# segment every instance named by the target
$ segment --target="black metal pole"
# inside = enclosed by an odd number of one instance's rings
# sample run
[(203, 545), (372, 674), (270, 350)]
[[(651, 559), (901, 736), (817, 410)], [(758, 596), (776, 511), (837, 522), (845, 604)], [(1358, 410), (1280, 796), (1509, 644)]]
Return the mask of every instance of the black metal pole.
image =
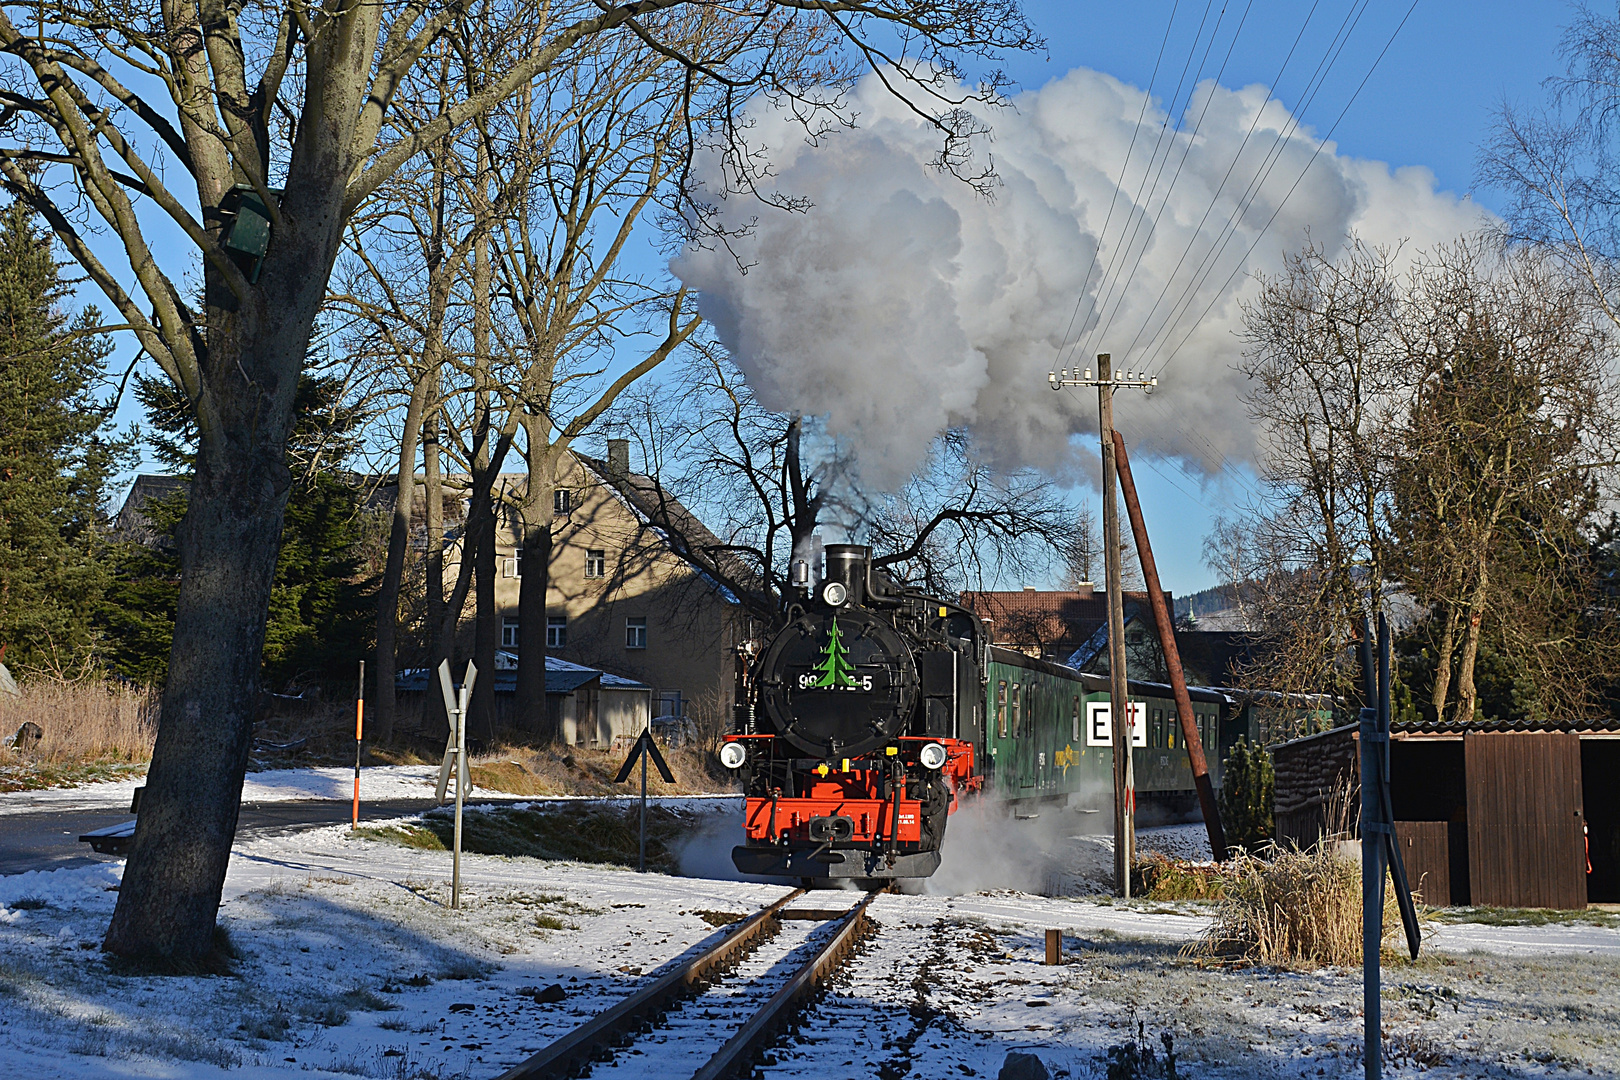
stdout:
[[(641, 797), (638, 872), (645, 873), (645, 855), (647, 800), (648, 749), (644, 744), (641, 755)], [(649, 740), (648, 734), (644, 733), (642, 740)]]
[(1365, 1080), (1381, 1080), (1381, 985), (1380, 954), (1382, 935), (1386, 834), (1391, 826), (1383, 820), (1383, 779), (1387, 774), (1387, 752), (1390, 667), (1389, 630), (1386, 617), (1380, 612), (1378, 620), (1376, 683), (1373, 674), (1369, 628), (1363, 621), (1362, 655), (1368, 694), (1367, 707), (1360, 710), (1358, 727), (1361, 804), (1361, 850), (1363, 893), (1364, 1071)]

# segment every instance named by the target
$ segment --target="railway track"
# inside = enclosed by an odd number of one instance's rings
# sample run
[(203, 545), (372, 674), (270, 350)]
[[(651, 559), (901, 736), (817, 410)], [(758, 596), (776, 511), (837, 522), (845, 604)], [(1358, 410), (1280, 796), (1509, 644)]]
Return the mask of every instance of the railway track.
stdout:
[(866, 909), (881, 890), (870, 892), (849, 910), (794, 910), (787, 907), (806, 893), (798, 888), (740, 923), (706, 951), (649, 980), (629, 996), (503, 1074), (497, 1080), (541, 1080), (579, 1075), (588, 1069), (595, 1080), (651, 1076), (674, 1077), (690, 1074), (694, 1080), (725, 1080), (749, 1072), (758, 1053), (773, 1042), (806, 999), (846, 960), (868, 927)]

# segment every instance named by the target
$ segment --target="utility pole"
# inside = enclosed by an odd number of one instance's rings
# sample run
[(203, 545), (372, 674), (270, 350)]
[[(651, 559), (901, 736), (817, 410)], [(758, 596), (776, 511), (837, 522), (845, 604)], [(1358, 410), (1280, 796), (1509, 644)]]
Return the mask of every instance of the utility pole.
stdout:
[(1172, 616), (1161, 587), (1124, 440), (1117, 428), (1113, 433), (1118, 474), (1157, 628), (1187, 756), (1205, 823), (1212, 856), (1218, 862), (1225, 861), (1227, 851), (1223, 829), (1201, 738), (1192, 707), (1175, 637)]
[(1098, 368), (1095, 380), (1090, 370), (1049, 372), (1049, 384), (1055, 391), (1069, 386), (1094, 386), (1098, 389), (1103, 473), (1102, 481), (1110, 676), (1110, 717), (1114, 770), (1114, 863), (1117, 891), (1123, 899), (1131, 896), (1131, 871), (1134, 860), (1134, 814), (1135, 788), (1131, 746), (1134, 734), (1133, 714), (1129, 705), (1123, 621), (1121, 543), (1117, 499), (1117, 465), (1113, 429), (1112, 399), (1117, 387), (1149, 389), (1158, 383), (1141, 372), (1125, 372), (1123, 378), (1112, 371), (1110, 353), (1097, 355)]

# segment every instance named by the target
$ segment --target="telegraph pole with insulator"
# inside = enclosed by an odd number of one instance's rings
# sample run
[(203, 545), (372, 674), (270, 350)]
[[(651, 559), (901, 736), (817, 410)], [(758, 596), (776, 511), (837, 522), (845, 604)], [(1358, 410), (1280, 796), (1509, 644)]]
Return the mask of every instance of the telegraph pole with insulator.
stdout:
[(1157, 386), (1157, 379), (1142, 372), (1113, 373), (1110, 354), (1098, 354), (1095, 379), (1090, 368), (1049, 372), (1049, 384), (1053, 390), (1089, 385), (1098, 389), (1103, 473), (1102, 479), (1110, 680), (1110, 722), (1114, 764), (1114, 867), (1117, 893), (1127, 899), (1131, 894), (1131, 870), (1134, 860), (1134, 828), (1135, 788), (1131, 746), (1134, 733), (1133, 715), (1129, 706), (1123, 620), (1121, 541), (1117, 500), (1117, 465), (1113, 432), (1112, 398), (1116, 387), (1147, 389)]

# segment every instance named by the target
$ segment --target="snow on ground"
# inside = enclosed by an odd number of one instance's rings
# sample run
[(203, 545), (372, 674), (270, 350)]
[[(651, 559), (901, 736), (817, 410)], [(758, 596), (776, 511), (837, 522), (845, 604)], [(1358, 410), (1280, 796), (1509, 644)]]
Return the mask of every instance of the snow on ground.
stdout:
[[(0, 877), (0, 1067), (36, 1080), (64, 1077), (354, 1076), (432, 1078), (493, 1077), (627, 992), (639, 978), (715, 935), (719, 913), (746, 914), (781, 895), (783, 885), (638, 873), (620, 868), (465, 855), (461, 911), (448, 908), (450, 856), (352, 837), (340, 826), (241, 841), (230, 867), (221, 919), (239, 956), (233, 977), (155, 978), (123, 973), (97, 951), (115, 896), (121, 863)], [(870, 908), (879, 929), (762, 1070), (767, 1077), (994, 1077), (1010, 1049), (1039, 1054), (1058, 1076), (1104, 1077), (1106, 1053), (1139, 1030), (1159, 1053), (1170, 1034), (1182, 1076), (1244, 1078), (1360, 1075), (1360, 970), (1298, 972), (1210, 967), (1179, 955), (1207, 926), (1206, 907), (1045, 897), (1007, 887), (950, 889), (942, 876), (922, 895), (882, 895)], [(1620, 1075), (1620, 932), (1594, 927), (1445, 926), (1419, 964), (1385, 966), (1386, 1073), (1400, 1077)], [(1074, 852), (1107, 851), (1066, 823), (1029, 841), (1000, 845), (1015, 872), (1036, 848), (1060, 865)], [(655, 1030), (614, 1060), (613, 1077), (669, 1077), (672, 1035)], [(719, 1034), (732, 1020), (705, 997), (672, 1017), (683, 1038)], [(692, 830), (701, 863), (736, 831), (731, 801), (713, 801), (720, 811)], [(949, 863), (988, 846), (996, 827), (984, 822), (982, 838), (964, 828)], [(1041, 963), (1046, 928), (1065, 932), (1065, 964)], [(1141, 847), (1184, 842), (1186, 831), (1142, 832)], [(800, 904), (843, 907), (856, 893), (817, 893)], [(741, 969), (716, 992), (731, 995), (749, 973)], [(562, 1001), (534, 1000), (558, 985)], [(798, 940), (783, 931), (781, 957)]]
[[(247, 773), (242, 795), (244, 804), (316, 799), (349, 800), (353, 795), (353, 767), (313, 767), (309, 768), (267, 770)], [(70, 787), (6, 793), (0, 800), (0, 815), (47, 810), (128, 809), (134, 789), (144, 784), (144, 777)], [(408, 799), (432, 799), (439, 770), (437, 766), (379, 766), (362, 769), (361, 798), (366, 802)]]
[[(333, 800), (346, 802), (353, 798), (354, 773), (352, 767), (309, 767), (248, 772), (241, 797), (244, 805), (305, 800)], [(58, 810), (128, 809), (134, 789), (144, 784), (144, 777), (71, 787), (0, 793), (0, 815)], [(361, 770), (361, 798), (363, 803), (405, 800), (428, 800), (434, 797), (440, 766), (369, 766)], [(693, 800), (733, 799), (737, 796), (667, 796), (649, 802), (679, 802), (685, 804)], [(589, 797), (548, 797), (544, 801)]]

